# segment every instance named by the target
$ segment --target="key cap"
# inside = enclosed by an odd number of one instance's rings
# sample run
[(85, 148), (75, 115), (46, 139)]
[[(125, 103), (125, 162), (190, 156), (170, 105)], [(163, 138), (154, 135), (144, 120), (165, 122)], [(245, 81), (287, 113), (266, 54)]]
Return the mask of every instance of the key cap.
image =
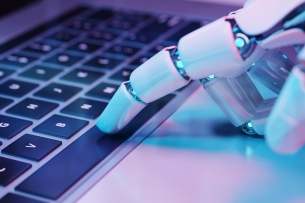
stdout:
[(55, 76), (61, 72), (63, 71), (58, 69), (52, 68), (50, 68), (42, 66), (34, 66), (33, 68), (29, 69), (26, 71), (18, 75), (23, 77), (35, 79), (43, 81), (47, 81)]
[(97, 12), (93, 14), (88, 17), (89, 18), (98, 19), (96, 20), (104, 21), (112, 17), (114, 16), (112, 15), (114, 15), (112, 11), (107, 9), (103, 9), (101, 10), (100, 10)]
[(62, 142), (55, 140), (50, 139), (36, 136), (28, 134), (25, 134), (25, 135), (15, 141), (2, 150), (3, 153), (28, 159), (32, 160), (37, 161), (37, 162), (41, 160), (53, 151), (62, 144)]
[(147, 14), (139, 13), (132, 11), (131, 12), (127, 11), (121, 12), (123, 11), (114, 11), (114, 16), (115, 14), (116, 18), (126, 19), (129, 20), (133, 20), (137, 22), (140, 22), (147, 19), (151, 17), (151, 16)]
[(45, 203), (47, 202), (37, 201), (39, 200), (30, 199), (30, 198), (15, 194), (11, 193), (6, 194), (1, 200), (0, 198), (0, 203)]
[(0, 131), (1, 129), (0, 137), (2, 137), (8, 139), (9, 139), (16, 135), (31, 125), (32, 125), (32, 122), (30, 121), (25, 120), (11, 117), (2, 115), (0, 115)]
[(148, 51), (150, 53), (155, 54), (157, 53), (166, 47), (173, 46), (176, 44), (174, 43), (167, 43), (163, 42), (165, 43), (158, 44), (153, 47), (153, 48)]
[(85, 84), (90, 84), (97, 80), (98, 79), (102, 76), (104, 75), (104, 73), (93, 71), (86, 70), (82, 69), (76, 69), (74, 70), (62, 77), (60, 78), (63, 80), (71, 81), (73, 82)]
[(70, 26), (67, 27), (69, 28), (79, 30), (87, 31), (90, 30), (98, 24), (98, 22), (88, 19), (84, 19), (80, 20), (77, 20), (73, 22)]
[(85, 63), (84, 65), (89, 66), (96, 68), (106, 69), (110, 70), (114, 68), (119, 64), (123, 62), (123, 60), (111, 58), (106, 56), (97, 56)]
[(153, 33), (154, 32), (151, 33), (143, 31), (141, 31), (134, 33), (130, 33), (127, 37), (125, 41), (140, 43), (147, 44), (153, 41), (158, 38), (158, 36), (161, 34)]
[(31, 169), (31, 164), (21, 162), (17, 161), (2, 157), (0, 157), (0, 185), (5, 186), (6, 186), (9, 184), (23, 173), (29, 169), (30, 167)]
[(132, 73), (133, 69), (126, 68), (122, 68), (124, 69), (118, 71), (109, 78), (112, 79), (124, 82), (124, 81), (128, 81), (129, 79), (130, 74)]
[(85, 42), (81, 42), (79, 43), (78, 43), (69, 47), (67, 50), (72, 51), (83, 53), (87, 53), (88, 54), (93, 52), (102, 47), (101, 45), (96, 45)]
[(119, 87), (118, 85), (115, 85), (107, 83), (100, 83), (100, 84), (96, 86), (85, 94), (88, 96), (90, 96), (104, 99), (108, 99), (110, 100), (113, 96)]
[(107, 105), (107, 103), (97, 101), (84, 98), (79, 98), (64, 108), (59, 112), (63, 113), (78, 116), (86, 118), (93, 119), (97, 118), (103, 111)]
[(69, 54), (61, 53), (62, 54), (57, 54), (54, 56), (50, 57), (50, 58), (45, 60), (44, 62), (49, 63), (56, 65), (59, 65), (69, 67), (76, 63), (77, 62), (82, 59), (82, 57), (74, 56), (73, 56)]
[(1, 109), (13, 102), (13, 100), (1, 97), (0, 98), (0, 109)]
[(176, 17), (171, 17), (173, 18), (163, 15), (162, 15), (152, 23), (148, 25), (141, 30), (135, 33), (130, 33), (127, 38), (126, 41), (128, 41), (142, 43), (146, 44), (149, 43), (158, 38), (161, 34), (166, 32), (173, 27), (174, 27), (179, 24), (180, 20)]
[(120, 19), (114, 19), (109, 21), (108, 20), (107, 27), (116, 29), (125, 30), (129, 30), (133, 28), (136, 24), (136, 23), (132, 21), (127, 19), (122, 18)]
[(5, 111), (8, 113), (16, 115), (34, 119), (38, 120), (50, 112), (54, 109), (59, 106), (58, 104), (44, 101), (39, 100), (30, 98), (27, 98), (7, 110)]
[(86, 121), (72, 118), (58, 115), (53, 115), (45, 121), (33, 129), (34, 132), (36, 132), (68, 139), (70, 138), (79, 131), (86, 126), (90, 122)]
[(201, 23), (199, 22), (192, 22), (190, 23), (179, 31), (168, 38), (167, 40), (170, 41), (177, 43), (180, 39), (181, 38), (187, 34), (201, 27)]
[(35, 53), (40, 55), (44, 55), (47, 54), (52, 51), (56, 48), (56, 46), (45, 43), (38, 42), (34, 42), (30, 44), (30, 45), (23, 49), (23, 51), (25, 51)]
[(145, 62), (154, 55), (150, 54), (147, 54), (149, 53), (145, 54), (137, 58), (130, 63), (130, 65), (137, 66), (137, 67), (144, 63)]
[(0, 64), (3, 64), (12, 66), (20, 68), (24, 67), (28, 65), (37, 59), (37, 58), (34, 57), (24, 56), (20, 54), (14, 54), (10, 55), (0, 61)]
[(55, 83), (51, 83), (51, 84), (45, 87), (34, 94), (34, 96), (36, 96), (50, 99), (60, 101), (65, 101), (67, 100), (79, 92), (83, 88), (74, 87), (66, 85)]
[(4, 79), (5, 78), (11, 74), (15, 72), (14, 71), (2, 68), (0, 68), (0, 80)]
[(0, 85), (0, 94), (2, 94), (14, 97), (21, 97), (23, 96), (37, 87), (38, 87), (38, 84), (26, 82), (21, 81), (17, 80), (8, 80)]
[(115, 45), (108, 49), (106, 52), (107, 53), (119, 55), (129, 57), (136, 53), (136, 52), (140, 50), (139, 48), (134, 47), (130, 46), (126, 46), (117, 44), (118, 45)]
[[(28, 178), (19, 185), (17, 186), (17, 190), (20, 190), (24, 192), (49, 198), (54, 200), (58, 198), (94, 167), (110, 154), (114, 150), (132, 135), (137, 130), (170, 101), (175, 95), (168, 95), (149, 104), (119, 133), (111, 136), (106, 136), (95, 126), (89, 130), (43, 166), (35, 172)], [(73, 171), (73, 173), (69, 173), (67, 177), (67, 171)]]
[(59, 42), (68, 42), (78, 36), (75, 35), (70, 33), (66, 30), (62, 30), (62, 31), (57, 32), (53, 34), (46, 38), (47, 39), (53, 40)]
[(90, 32), (88, 39), (99, 40), (97, 41), (105, 42), (109, 42), (115, 39), (118, 35), (107, 31), (103, 31), (93, 30), (95, 31)]

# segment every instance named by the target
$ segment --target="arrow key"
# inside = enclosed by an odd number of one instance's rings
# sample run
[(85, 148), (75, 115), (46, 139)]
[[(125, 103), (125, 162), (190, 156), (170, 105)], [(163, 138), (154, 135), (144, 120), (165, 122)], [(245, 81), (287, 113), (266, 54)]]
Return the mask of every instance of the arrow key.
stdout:
[(18, 139), (14, 142), (2, 150), (3, 153), (28, 159), (36, 161), (40, 161), (41, 160), (62, 144), (62, 142), (55, 140), (36, 136), (28, 134), (25, 134), (25, 135)]

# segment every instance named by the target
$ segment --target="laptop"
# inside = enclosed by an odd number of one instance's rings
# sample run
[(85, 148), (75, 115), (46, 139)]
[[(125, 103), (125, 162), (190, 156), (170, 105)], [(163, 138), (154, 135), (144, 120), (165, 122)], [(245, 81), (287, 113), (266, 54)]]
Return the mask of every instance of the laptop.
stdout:
[(94, 124), (122, 81), (127, 81), (131, 72), (164, 47), (175, 45), (182, 36), (209, 23), (219, 17), (226, 15), (231, 11), (237, 10), (238, 6), (229, 6), (207, 3), (170, 0), (166, 1), (151, 1), (129, 0), (116, 1), (104, 0), (28, 0), (20, 2), (13, 0), (9, 4), (2, 2), (0, 21), (0, 134), (0, 202), (74, 202), (91, 189), (97, 181), (101, 180), (139, 145), (172, 114), (176, 111), (191, 94), (202, 85), (197, 81), (193, 81), (187, 86), (151, 103), (120, 132), (111, 136), (104, 134)]

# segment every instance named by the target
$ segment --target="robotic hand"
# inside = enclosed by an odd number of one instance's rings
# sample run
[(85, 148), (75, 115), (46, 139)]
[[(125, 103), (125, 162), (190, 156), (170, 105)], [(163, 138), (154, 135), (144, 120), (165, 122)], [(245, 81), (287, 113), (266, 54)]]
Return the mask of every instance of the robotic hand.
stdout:
[[(192, 80), (199, 79), (206, 90), (235, 126), (241, 126), (245, 132), (265, 135), (267, 142), (272, 149), (280, 153), (287, 154), (295, 152), (305, 144), (305, 26), (305, 0), (248, 0), (243, 9), (233, 12), (229, 16), (223, 17), (181, 38), (177, 46), (166, 47), (131, 73), (130, 80), (122, 84), (98, 120), (97, 125), (101, 130), (107, 133), (115, 133), (121, 129), (139, 112), (149, 103), (186, 85)], [(293, 67), (285, 55), (279, 56), (279, 52), (272, 50), (292, 44), (298, 51), (299, 64)], [(279, 94), (278, 98), (264, 100), (254, 85), (249, 76), (256, 78), (274, 92)]]

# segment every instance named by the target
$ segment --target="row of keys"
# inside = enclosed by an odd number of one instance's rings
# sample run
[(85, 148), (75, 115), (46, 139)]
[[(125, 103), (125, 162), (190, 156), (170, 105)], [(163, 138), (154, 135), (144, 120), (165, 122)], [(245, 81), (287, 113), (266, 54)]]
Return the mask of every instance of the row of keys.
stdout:
[[(34, 128), (33, 131), (40, 133), (54, 136), (67, 139), (70, 138), (88, 124), (90, 122), (83, 120), (77, 119), (59, 115), (54, 115), (49, 118)], [(33, 125), (31, 121), (10, 117), (8, 116), (0, 115), (0, 124), (1, 132), (0, 137), (7, 139), (9, 139), (16, 135), (31, 125)], [(104, 107), (99, 108), (105, 108), (105, 104)]]
[[(58, 104), (54, 103), (37, 100), (35, 99), (27, 98), (14, 106), (10, 108), (6, 111), (8, 113), (38, 120), (57, 107), (58, 107)], [(54, 116), (45, 121), (41, 124), (33, 129), (35, 131), (47, 134), (51, 134), (60, 137), (69, 138), (78, 131), (74, 131), (77, 127), (78, 119), (74, 119), (62, 116), (57, 116), (55, 119)], [(93, 119), (97, 118), (103, 111), (107, 105), (107, 103), (84, 98), (79, 98), (74, 101), (59, 111), (62, 113), (86, 118)], [(1, 137), (9, 139), (28, 127), (33, 123), (26, 120), (14, 118), (7, 116), (1, 115), (0, 118)], [(102, 91), (104, 92), (110, 91), (106, 88)], [(58, 129), (58, 133), (53, 132), (51, 131)], [(114, 94), (114, 92), (110, 92), (109, 97)], [(53, 128), (56, 126), (62, 128)], [(72, 123), (76, 124), (73, 127)], [(81, 121), (82, 123), (85, 121)]]
[[(77, 93), (81, 90), (81, 88), (65, 85), (56, 83), (52, 83), (33, 94), (36, 96), (50, 99), (60, 101), (66, 101)], [(6, 95), (19, 98), (25, 95), (39, 86), (38, 84), (27, 82), (12, 79), (0, 84), (0, 94)], [(90, 84), (92, 83), (104, 75), (104, 73), (82, 69), (75, 69), (64, 76), (60, 79), (79, 83), (86, 84)], [(62, 71), (50, 68), (41, 67), (37, 66), (21, 74), (21, 76), (32, 78), (34, 79), (47, 80), (61, 72)], [(110, 79), (121, 81), (128, 81), (129, 77), (133, 70), (129, 68), (124, 68), (111, 75)]]
[[(58, 104), (39, 100), (30, 98), (27, 98), (10, 108), (6, 110), (7, 113), (16, 115), (24, 117), (38, 120), (40, 119), (59, 106)], [(62, 113), (93, 119), (94, 119), (101, 114), (106, 106), (106, 103), (88, 99), (83, 98), (79, 98), (61, 110)], [(110, 85), (102, 83), (87, 93), (90, 96), (102, 98), (106, 99), (110, 99), (114, 94), (118, 87), (117, 85)], [(0, 98), (1, 103), (6, 106), (13, 101), (8, 99)]]

